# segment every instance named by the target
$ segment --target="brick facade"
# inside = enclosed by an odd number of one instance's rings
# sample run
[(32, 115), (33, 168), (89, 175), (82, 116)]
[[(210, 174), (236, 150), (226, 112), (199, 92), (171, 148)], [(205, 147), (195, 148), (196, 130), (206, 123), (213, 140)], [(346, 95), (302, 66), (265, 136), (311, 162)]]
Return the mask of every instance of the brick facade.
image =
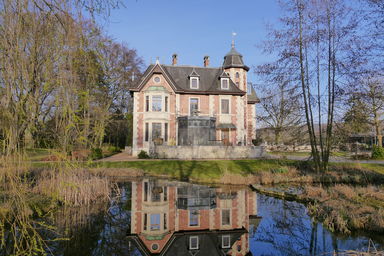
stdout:
[[(216, 118), (216, 126), (225, 127), (216, 129), (216, 142), (228, 145), (252, 145), (252, 141), (256, 135), (256, 112), (254, 100), (249, 100), (250, 96), (247, 86), (247, 72), (249, 68), (244, 65), (230, 66), (216, 68), (204, 67), (180, 66), (175, 65), (169, 66), (158, 64), (149, 66), (138, 87), (131, 89), (133, 97), (133, 155), (143, 150), (148, 151), (153, 143), (154, 134), (162, 139), (163, 145), (178, 145), (178, 128), (177, 117), (184, 116), (189, 116), (194, 114)], [(196, 90), (191, 88), (191, 75), (195, 75), (199, 82)], [(221, 79), (229, 79), (230, 88), (226, 90), (220, 87)], [(228, 113), (223, 113), (222, 101), (229, 100)], [(198, 113), (192, 113), (191, 109), (195, 103), (198, 107)], [(190, 75), (180, 72), (185, 70), (192, 71)], [(216, 73), (208, 79), (206, 74), (210, 75)], [(237, 56), (242, 61), (242, 55)], [(179, 72), (169, 72), (180, 69)]]

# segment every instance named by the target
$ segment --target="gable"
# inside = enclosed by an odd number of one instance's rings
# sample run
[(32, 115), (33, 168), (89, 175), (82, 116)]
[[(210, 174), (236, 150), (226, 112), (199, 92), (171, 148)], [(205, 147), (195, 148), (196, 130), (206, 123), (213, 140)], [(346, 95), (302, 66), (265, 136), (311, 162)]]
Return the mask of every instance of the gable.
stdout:
[(146, 88), (150, 86), (160, 86), (166, 84), (162, 81), (158, 84), (156, 84), (153, 80), (153, 78), (157, 75), (161, 76), (162, 80), (166, 81), (167, 87), (170, 87), (172, 91), (176, 92), (180, 91), (170, 77), (166, 72), (161, 66), (160, 64), (156, 64), (154, 65), (150, 65), (144, 73), (142, 80), (140, 82), (137, 87), (129, 89), (131, 90), (129, 91), (141, 91), (145, 88)]

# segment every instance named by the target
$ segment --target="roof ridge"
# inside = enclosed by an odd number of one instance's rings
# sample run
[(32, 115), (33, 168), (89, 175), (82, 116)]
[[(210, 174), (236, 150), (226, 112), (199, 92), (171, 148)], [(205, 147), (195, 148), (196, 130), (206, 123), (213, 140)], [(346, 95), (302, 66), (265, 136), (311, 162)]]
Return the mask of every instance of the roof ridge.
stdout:
[(194, 68), (209, 69), (219, 69), (223, 68), (221, 66), (217, 67), (206, 67), (202, 66), (186, 65), (171, 65), (159, 64), (166, 67), (185, 67)]

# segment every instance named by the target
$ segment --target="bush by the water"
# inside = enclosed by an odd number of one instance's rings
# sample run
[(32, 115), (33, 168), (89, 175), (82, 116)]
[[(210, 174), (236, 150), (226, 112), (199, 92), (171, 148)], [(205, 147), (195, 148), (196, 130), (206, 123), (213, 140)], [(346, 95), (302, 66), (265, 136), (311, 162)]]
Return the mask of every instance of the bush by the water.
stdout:
[(147, 152), (143, 150), (141, 150), (138, 155), (138, 158), (141, 159), (149, 159), (150, 158)]
[(384, 149), (383, 147), (374, 145), (372, 151), (372, 159), (384, 159)]
[(91, 151), (90, 158), (93, 160), (95, 160), (103, 158), (103, 156), (102, 149), (100, 148), (92, 148)]

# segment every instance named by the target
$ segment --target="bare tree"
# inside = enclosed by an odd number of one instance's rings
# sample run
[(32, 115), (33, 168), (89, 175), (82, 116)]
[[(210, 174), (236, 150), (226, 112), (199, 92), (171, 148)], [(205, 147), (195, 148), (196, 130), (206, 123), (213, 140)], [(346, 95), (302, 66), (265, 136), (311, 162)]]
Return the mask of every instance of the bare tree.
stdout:
[(383, 120), (384, 104), (384, 82), (383, 77), (378, 76), (374, 77), (370, 77), (363, 80), (362, 81), (359, 92), (361, 98), (367, 107), (368, 111), (367, 116), (370, 121), (370, 123), (373, 127), (375, 131), (378, 146), (383, 146), (382, 124)]
[(274, 134), (274, 143), (279, 145), (282, 141), (282, 136), (289, 137), (289, 132), (293, 129), (297, 129), (301, 123), (302, 118), (300, 106), (300, 100), (301, 96), (299, 93), (297, 83), (289, 81), (289, 78), (280, 74), (283, 72), (278, 72), (278, 64), (272, 65), (262, 65), (258, 67), (256, 72), (264, 78), (264, 83), (258, 86), (258, 90), (260, 93), (260, 101), (261, 111), (259, 112), (258, 119), (267, 128), (273, 130)]
[(277, 53), (279, 64), (285, 67), (285, 72), (300, 85), (303, 109), (306, 122), (315, 170), (327, 170), (333, 139), (333, 129), (335, 109), (340, 95), (343, 82), (347, 80), (345, 69), (350, 47), (356, 35), (357, 23), (351, 9), (341, 0), (332, 1), (326, 0), (293, 0), (282, 3), (286, 15), (281, 18), (281, 28), (270, 31), (270, 40), (266, 42), (270, 52)]

